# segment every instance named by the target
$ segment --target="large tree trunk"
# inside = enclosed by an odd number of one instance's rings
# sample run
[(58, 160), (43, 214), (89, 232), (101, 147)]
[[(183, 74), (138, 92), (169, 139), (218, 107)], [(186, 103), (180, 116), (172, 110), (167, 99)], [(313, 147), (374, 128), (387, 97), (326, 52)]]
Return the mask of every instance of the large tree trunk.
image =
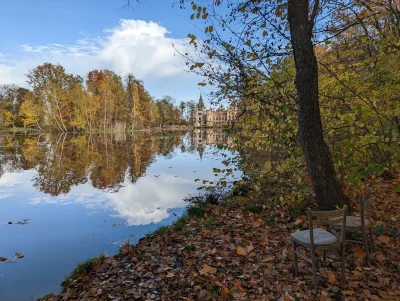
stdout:
[(317, 61), (314, 52), (312, 41), (313, 18), (309, 20), (309, 0), (288, 0), (288, 18), (290, 26), (291, 39), (295, 61), (296, 75), (296, 85), (298, 96), (298, 109), (299, 133), (302, 147), (305, 155), (308, 171), (312, 181), (313, 189), (316, 195), (317, 201), (321, 209), (326, 210), (334, 209), (338, 206), (343, 206), (345, 199), (340, 185), (337, 180), (333, 162), (328, 148), (324, 140), (318, 97), (318, 72)]

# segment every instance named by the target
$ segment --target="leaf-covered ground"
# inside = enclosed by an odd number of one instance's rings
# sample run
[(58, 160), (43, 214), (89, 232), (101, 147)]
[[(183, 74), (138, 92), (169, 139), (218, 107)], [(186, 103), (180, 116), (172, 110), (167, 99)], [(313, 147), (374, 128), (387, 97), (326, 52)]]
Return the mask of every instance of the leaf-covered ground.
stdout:
[[(293, 255), (290, 237), (291, 232), (307, 227), (306, 217), (303, 213), (307, 205), (300, 208), (268, 205), (265, 199), (239, 198), (229, 204), (207, 205), (204, 216), (178, 220), (175, 224), (141, 240), (137, 245), (122, 248), (120, 254), (113, 257), (102, 257), (92, 261), (89, 267), (69, 281), (59, 296), (48, 296), (42, 300), (247, 300), (400, 300), (400, 250), (398, 230), (400, 226), (400, 195), (394, 191), (395, 181), (387, 181), (379, 178), (369, 182), (373, 189), (371, 204), (374, 223), (374, 229), (377, 233), (376, 245), (378, 250), (372, 257), (370, 267), (366, 264), (364, 251), (357, 245), (347, 244), (346, 287), (342, 288), (340, 282), (340, 259), (329, 253), (327, 265), (319, 264), (318, 284), (320, 290), (313, 292), (310, 264), (302, 260), (299, 261), (300, 275), (296, 278), (293, 273)], [(357, 194), (351, 187), (346, 187), (347, 194)], [(203, 211), (199, 210), (198, 215), (202, 215)]]

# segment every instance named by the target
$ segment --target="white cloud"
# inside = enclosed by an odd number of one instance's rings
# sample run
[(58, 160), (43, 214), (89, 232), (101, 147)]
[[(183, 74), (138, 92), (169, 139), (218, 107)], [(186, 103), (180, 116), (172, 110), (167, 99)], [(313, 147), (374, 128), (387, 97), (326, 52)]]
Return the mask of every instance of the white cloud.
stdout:
[(45, 62), (60, 63), (66, 68), (67, 72), (84, 76), (92, 69), (110, 69), (121, 75), (131, 72), (138, 78), (143, 80), (148, 91), (158, 97), (168, 94), (179, 99), (186, 100), (198, 97), (197, 83), (201, 80), (198, 76), (183, 71), (184, 61), (176, 52), (172, 45), (183, 53), (188, 46), (188, 39), (169, 38), (170, 34), (166, 28), (156, 23), (137, 20), (128, 20), (122, 19), (118, 26), (104, 31), (104, 36), (94, 38), (82, 37), (72, 44), (64, 44), (56, 43), (44, 45), (31, 45), (25, 44), (21, 45), (18, 53), (13, 55), (12, 58), (3, 55), (0, 65), (0, 84), (13, 82), (26, 87), (25, 75), (28, 71)]
[(12, 196), (14, 195), (11, 193), (4, 193), (0, 191), (0, 200), (8, 198)]
[(192, 193), (196, 186), (193, 180), (177, 177), (170, 174), (161, 174), (156, 180), (154, 177), (145, 177), (141, 178), (134, 184), (125, 183), (119, 191), (114, 193), (107, 193), (92, 187), (89, 183), (72, 188), (71, 192), (67, 195), (62, 195), (55, 197), (43, 194), (35, 197), (30, 198), (30, 205), (48, 204), (61, 205), (80, 204), (93, 211), (102, 210), (111, 210), (114, 216), (126, 221), (126, 224), (130, 226), (139, 225), (146, 225), (152, 223), (158, 223), (170, 216), (169, 209), (176, 208), (181, 208), (185, 206), (183, 198)]
[(158, 223), (170, 216), (169, 210), (175, 208), (181, 208), (186, 206), (183, 198), (195, 191), (197, 186), (193, 179), (185, 177), (176, 177), (172, 174), (158, 172), (157, 178), (152, 175), (139, 178), (135, 184), (130, 183), (126, 178), (122, 186), (118, 191), (113, 193), (100, 190), (92, 186), (90, 182), (76, 186), (73, 186), (68, 194), (62, 194), (56, 197), (37, 191), (32, 190), (32, 180), (37, 174), (37, 170), (28, 170), (20, 172), (9, 172), (4, 174), (0, 179), (0, 201), (12, 197), (16, 197), (33, 205), (49, 204), (62, 206), (74, 204), (78, 204), (83, 206), (93, 212), (109, 210), (111, 215), (123, 219), (128, 226), (141, 225), (146, 225), (152, 223)]
[(1, 64), (0, 62), (0, 84), (5, 84), (20, 83), (20, 79), (16, 76), (14, 74), (14, 68), (5, 64)]

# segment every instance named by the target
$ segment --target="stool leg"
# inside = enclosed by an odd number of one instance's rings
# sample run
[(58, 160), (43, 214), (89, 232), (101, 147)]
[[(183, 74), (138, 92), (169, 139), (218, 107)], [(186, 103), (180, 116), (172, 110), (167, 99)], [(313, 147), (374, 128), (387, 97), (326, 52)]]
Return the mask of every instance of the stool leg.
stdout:
[(369, 229), (370, 239), (371, 237), (372, 248), (372, 250), (375, 254), (376, 250), (375, 241), (373, 232), (371, 226)]
[(346, 260), (345, 251), (345, 244), (343, 241), (342, 243), (341, 252), (342, 250), (341, 259), (341, 265), (342, 271), (341, 269), (342, 284), (344, 288), (346, 286), (345, 271)]
[(294, 240), (292, 240), (293, 247), (294, 257), (294, 264), (295, 276), (298, 276), (298, 268), (297, 257), (296, 248), (296, 244)]
[(367, 265), (369, 266), (369, 254), (368, 243), (366, 235), (366, 231), (365, 227), (363, 228), (362, 229), (362, 235), (363, 243), (366, 254)]
[(312, 250), (311, 252), (312, 268), (313, 275), (313, 279), (314, 289), (316, 290), (318, 289), (317, 285), (316, 272), (316, 261), (315, 254)]

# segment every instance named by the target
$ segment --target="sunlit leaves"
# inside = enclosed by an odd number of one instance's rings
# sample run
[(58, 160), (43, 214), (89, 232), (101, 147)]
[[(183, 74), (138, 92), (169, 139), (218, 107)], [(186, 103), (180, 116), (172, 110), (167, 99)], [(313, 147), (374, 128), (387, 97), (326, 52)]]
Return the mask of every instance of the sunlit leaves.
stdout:
[(212, 33), (214, 30), (214, 26), (209, 26), (205, 28), (205, 32), (208, 33)]

